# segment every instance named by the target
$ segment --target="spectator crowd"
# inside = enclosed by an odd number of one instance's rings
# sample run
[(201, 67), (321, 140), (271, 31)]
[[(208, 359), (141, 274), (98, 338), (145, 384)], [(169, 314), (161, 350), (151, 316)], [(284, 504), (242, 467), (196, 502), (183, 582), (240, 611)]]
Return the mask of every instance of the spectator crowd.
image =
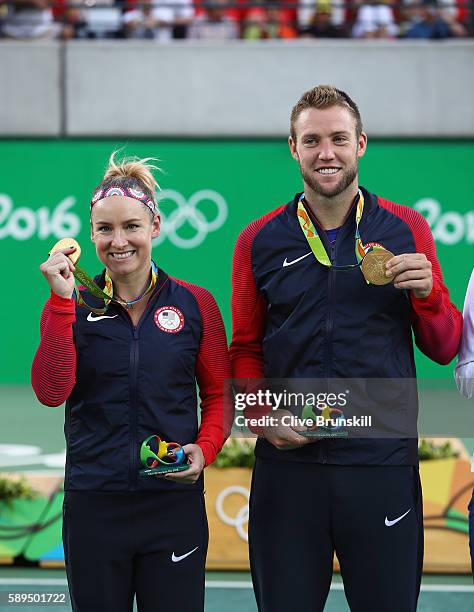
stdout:
[(0, 0), (0, 38), (21, 40), (36, 39), (107, 39), (114, 38), (147, 39), (165, 43), (174, 39), (229, 40), (238, 39), (257, 40), (311, 38), (402, 39), (443, 39), (469, 36), (472, 21), (467, 0), (299, 0), (159, 0)]

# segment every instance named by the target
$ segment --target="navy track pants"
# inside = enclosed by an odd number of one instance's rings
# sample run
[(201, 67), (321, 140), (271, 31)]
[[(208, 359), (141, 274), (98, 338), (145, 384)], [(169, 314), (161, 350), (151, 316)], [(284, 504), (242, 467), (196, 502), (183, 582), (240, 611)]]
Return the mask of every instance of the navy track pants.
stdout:
[(303, 610), (307, 612), (321, 612), (324, 608), (331, 583), (334, 551), (339, 559), (346, 597), (352, 612), (415, 612), (420, 588), (423, 554), (423, 525), (421, 488), (418, 469), (412, 466), (347, 466), (279, 461), (257, 458), (253, 476), (250, 503), (249, 538), (252, 577), (259, 612), (286, 612), (290, 610)]
[(204, 573), (208, 539), (208, 531), (203, 492), (197, 491), (132, 492), (111, 492), (65, 491), (63, 511), (63, 538), (67, 575), (73, 612), (132, 612), (133, 598), (136, 593), (138, 611), (153, 612), (172, 609), (181, 612), (199, 612), (204, 610)]

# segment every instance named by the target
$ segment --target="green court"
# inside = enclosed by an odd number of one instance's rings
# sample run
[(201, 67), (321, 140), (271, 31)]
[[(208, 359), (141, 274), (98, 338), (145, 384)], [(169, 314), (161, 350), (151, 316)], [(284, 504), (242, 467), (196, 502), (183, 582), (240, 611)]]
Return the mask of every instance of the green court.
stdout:
[[(422, 612), (471, 612), (474, 607), (474, 588), (471, 577), (426, 576), (423, 581), (418, 610)], [(28, 610), (39, 610), (39, 605), (6, 605), (7, 593), (65, 593), (67, 589), (64, 570), (47, 570), (37, 569), (19, 570), (15, 568), (4, 567), (0, 571), (0, 612), (10, 612), (13, 607), (20, 612)], [(249, 573), (221, 572), (208, 572), (206, 579), (206, 612), (257, 612), (254, 600)], [(340, 577), (335, 576), (325, 609), (328, 612), (349, 612), (342, 588)], [(69, 610), (69, 606), (51, 604), (47, 606), (43, 604), (45, 608), (50, 607), (61, 612)], [(308, 601), (308, 612), (312, 609)]]
[[(61, 475), (64, 446), (63, 430), (63, 410), (47, 408), (39, 404), (28, 386), (2, 386), (0, 390), (4, 413), (0, 438), (0, 471), (32, 471), (44, 474)], [(5, 565), (0, 567), (0, 612), (47, 609), (51, 607), (61, 612), (71, 609), (68, 605), (50, 604), (22, 605), (8, 602), (8, 593), (67, 593), (67, 587), (64, 569), (22, 568)], [(474, 588), (471, 576), (426, 575), (423, 580), (418, 610), (422, 612), (469, 612), (474, 610)], [(256, 612), (250, 576), (247, 572), (208, 572), (206, 582), (206, 612)], [(328, 612), (349, 612), (340, 575), (335, 575), (325, 609)], [(367, 588), (370, 588), (370, 576), (367, 576)], [(8, 420), (4, 415), (8, 407)], [(308, 601), (308, 612), (312, 609)]]

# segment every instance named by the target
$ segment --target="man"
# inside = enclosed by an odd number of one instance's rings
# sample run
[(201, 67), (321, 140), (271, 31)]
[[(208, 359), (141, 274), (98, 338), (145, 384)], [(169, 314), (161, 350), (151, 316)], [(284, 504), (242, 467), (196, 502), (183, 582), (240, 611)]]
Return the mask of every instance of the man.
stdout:
[[(331, 86), (318, 86), (304, 94), (292, 110), (289, 147), (303, 177), (304, 193), (250, 224), (238, 238), (234, 255), (232, 309), (233, 313), (232, 363), (234, 379), (311, 379), (408, 379), (415, 377), (412, 330), (420, 350), (438, 363), (448, 363), (457, 352), (463, 319), (450, 300), (437, 259), (432, 236), (424, 218), (412, 209), (391, 203), (358, 186), (358, 164), (368, 145), (357, 106), (347, 94)], [(251, 568), (258, 607), (261, 612), (282, 612), (291, 609), (315, 612), (323, 610), (331, 582), (334, 550), (340, 562), (345, 591), (352, 612), (415, 612), (420, 585), (423, 549), (421, 488), (419, 482), (416, 438), (327, 438), (318, 440), (300, 435), (301, 428), (285, 425), (286, 410), (271, 411), (275, 421), (259, 430), (250, 507), (249, 536)], [(376, 250), (390, 252), (383, 273), (391, 283), (381, 286), (366, 282), (363, 259)]]

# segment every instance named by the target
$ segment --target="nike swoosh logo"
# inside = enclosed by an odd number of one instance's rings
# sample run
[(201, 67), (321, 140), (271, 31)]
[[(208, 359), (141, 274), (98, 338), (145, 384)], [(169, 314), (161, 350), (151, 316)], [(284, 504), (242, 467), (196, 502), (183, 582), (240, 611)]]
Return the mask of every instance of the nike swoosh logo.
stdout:
[(393, 520), (389, 520), (388, 517), (385, 517), (385, 525), (388, 527), (390, 527), (402, 520), (411, 510), (411, 507), (409, 510), (399, 517)]
[(174, 552), (172, 553), (171, 560), (174, 562), (178, 562), (184, 559), (190, 555), (198, 549), (199, 548), (198, 546), (193, 549), (185, 554), (180, 556), (176, 556)]
[(93, 313), (89, 313), (87, 320), (91, 322), (99, 321), (103, 319), (111, 319), (116, 317), (119, 315), (107, 316), (105, 315), (101, 316), (93, 317)]
[(294, 264), (300, 261), (313, 253), (311, 251), (306, 254), (294, 260), (290, 261), (286, 260), (288, 259), (286, 257), (284, 261), (282, 267), (286, 267)]

